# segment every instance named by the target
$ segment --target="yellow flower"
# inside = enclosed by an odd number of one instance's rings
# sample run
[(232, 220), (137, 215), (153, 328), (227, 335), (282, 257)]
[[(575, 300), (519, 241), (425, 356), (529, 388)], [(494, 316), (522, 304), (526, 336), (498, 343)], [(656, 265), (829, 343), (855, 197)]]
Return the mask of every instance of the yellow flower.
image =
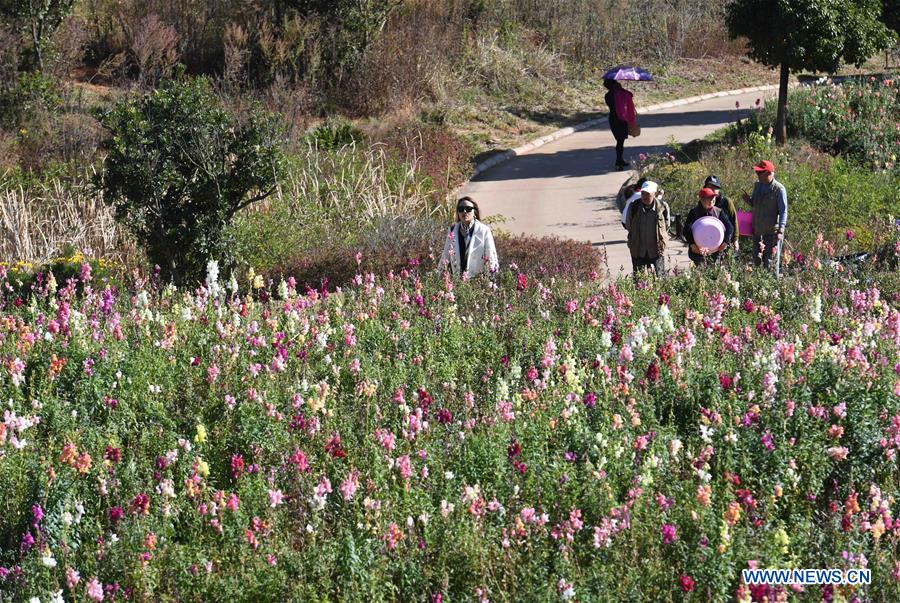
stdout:
[(196, 428), (196, 434), (194, 440), (196, 443), (201, 444), (205, 442), (207, 438), (207, 431), (204, 425), (198, 424)]
[(773, 535), (775, 544), (781, 546), (781, 554), (788, 554), (788, 546), (790, 542), (789, 538), (784, 528), (779, 528)]
[(207, 477), (209, 474), (209, 466), (207, 462), (201, 458), (197, 461), (197, 473), (203, 477)]
[(875, 540), (879, 540), (886, 530), (885, 525), (883, 520), (880, 516), (876, 523), (872, 526), (871, 531), (873, 536)]

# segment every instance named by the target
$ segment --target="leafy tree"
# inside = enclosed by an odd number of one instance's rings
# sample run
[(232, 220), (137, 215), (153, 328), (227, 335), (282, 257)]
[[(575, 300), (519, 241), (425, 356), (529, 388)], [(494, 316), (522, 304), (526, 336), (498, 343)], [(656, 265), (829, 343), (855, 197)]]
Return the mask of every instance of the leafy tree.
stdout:
[[(900, 36), (900, 0), (882, 0), (882, 16), (881, 20), (897, 35)], [(895, 43), (897, 41), (895, 37)]]
[(726, 7), (726, 18), (730, 35), (733, 39), (742, 36), (747, 38), (751, 57), (770, 67), (780, 67), (780, 80), (776, 126), (776, 138), (779, 143), (787, 142), (785, 114), (789, 73), (797, 70), (834, 71), (842, 61), (859, 66), (872, 56), (889, 45), (891, 38), (890, 32), (880, 20), (883, 0), (735, 0)]
[(43, 56), (50, 37), (64, 19), (70, 14), (75, 0), (0, 0), (0, 20), (12, 25), (16, 31), (20, 33), (27, 43), (22, 54), (24, 68), (29, 71), (37, 70), (44, 71)]
[(99, 119), (112, 135), (104, 145), (108, 152), (99, 184), (106, 201), (114, 206), (117, 219), (123, 222), (145, 248), (150, 260), (161, 267), (163, 277), (178, 284), (197, 282), (203, 278), (207, 261), (214, 258), (225, 266), (233, 265), (233, 245), (227, 228), (238, 211), (273, 194), (285, 162), (279, 145), (280, 129), (274, 115), (255, 110), (241, 123), (220, 106), (206, 78), (172, 80), (146, 95), (118, 102)]

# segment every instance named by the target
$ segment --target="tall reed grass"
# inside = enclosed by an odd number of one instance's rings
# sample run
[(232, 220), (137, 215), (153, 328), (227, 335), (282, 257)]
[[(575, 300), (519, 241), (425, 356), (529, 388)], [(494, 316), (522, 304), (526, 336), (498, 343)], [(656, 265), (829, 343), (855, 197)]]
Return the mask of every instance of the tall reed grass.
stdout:
[(57, 257), (67, 246), (85, 251), (88, 256), (120, 259), (134, 248), (115, 221), (112, 209), (106, 206), (99, 194), (86, 183), (69, 183), (55, 179), (46, 183), (26, 188), (22, 185), (0, 189), (0, 261), (23, 261), (39, 265)]

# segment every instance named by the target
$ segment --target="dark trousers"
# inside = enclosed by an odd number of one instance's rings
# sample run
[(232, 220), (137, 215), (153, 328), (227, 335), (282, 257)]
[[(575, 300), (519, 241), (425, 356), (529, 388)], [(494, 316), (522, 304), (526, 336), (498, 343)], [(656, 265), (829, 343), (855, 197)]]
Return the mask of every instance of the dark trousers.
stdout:
[(632, 255), (632, 260), (633, 274), (637, 277), (638, 273), (649, 268), (653, 268), (658, 277), (662, 277), (665, 273), (665, 261), (663, 255), (655, 258), (637, 258)]
[[(775, 251), (775, 260), (776, 264), (775, 269), (777, 274), (780, 274), (780, 266), (781, 244), (776, 233), (762, 235), (753, 235), (753, 262), (755, 266), (762, 266), (768, 269), (771, 268), (773, 253)], [(762, 250), (759, 248), (763, 246)]]
[(625, 164), (624, 155), (624, 147), (625, 137), (620, 137), (616, 136), (616, 165), (621, 166)]

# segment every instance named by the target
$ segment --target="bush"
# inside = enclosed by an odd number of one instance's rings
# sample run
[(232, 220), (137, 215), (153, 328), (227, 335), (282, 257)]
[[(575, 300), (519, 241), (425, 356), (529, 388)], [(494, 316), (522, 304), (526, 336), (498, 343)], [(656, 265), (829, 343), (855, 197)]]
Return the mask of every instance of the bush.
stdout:
[[(789, 136), (805, 139), (823, 151), (850, 159), (860, 164), (879, 170), (900, 170), (897, 155), (900, 144), (900, 130), (895, 125), (900, 122), (900, 87), (894, 81), (869, 78), (860, 82), (837, 85), (803, 87), (790, 92), (788, 100), (787, 124)], [(758, 127), (767, 128), (775, 123), (776, 102), (767, 102), (763, 111), (755, 114), (747, 126), (752, 131)]]
[(16, 306), (28, 302), (32, 296), (44, 297), (48, 294), (53, 295), (56, 291), (71, 284), (73, 292), (83, 293), (85, 286), (92, 283), (96, 289), (98, 283), (102, 286), (119, 285), (118, 277), (123, 273), (122, 266), (111, 260), (85, 257), (83, 253), (68, 245), (58, 257), (44, 264), (36, 265), (22, 260), (11, 264), (0, 263), (0, 269), (9, 285), (0, 292), (0, 304)]
[(160, 265), (162, 278), (178, 283), (197, 282), (204, 278), (207, 261), (215, 258), (225, 270), (233, 264), (233, 245), (228, 228), (236, 212), (274, 193), (283, 167), (283, 156), (279, 146), (279, 130), (274, 116), (257, 111), (251, 112), (245, 123), (239, 123), (219, 105), (206, 79), (170, 81), (160, 88), (140, 98), (121, 101), (101, 117), (102, 124), (112, 133), (105, 146), (108, 152), (99, 184), (106, 201), (115, 207), (117, 219), (123, 222), (145, 248), (150, 261)]
[(12, 80), (0, 80), (0, 127), (15, 128), (25, 126), (45, 115), (51, 115), (57, 111), (61, 103), (57, 82), (54, 78), (38, 73), (30, 73), (25, 72), (17, 74)]
[(363, 142), (364, 136), (362, 132), (346, 120), (336, 119), (330, 119), (318, 126), (306, 136), (306, 142), (321, 151), (331, 151), (338, 150), (343, 147)]
[(789, 248), (805, 253), (814, 243), (819, 232), (832, 241), (845, 241), (851, 231), (848, 251), (870, 251), (877, 242), (879, 228), (897, 214), (896, 203), (900, 189), (900, 175), (895, 171), (883, 173), (874, 178), (870, 168), (861, 168), (853, 161), (827, 155), (797, 140), (785, 148), (774, 147), (771, 137), (753, 131), (740, 144), (715, 147), (702, 155), (698, 161), (675, 163), (661, 158), (645, 175), (658, 182), (666, 192), (666, 199), (674, 213), (686, 214), (697, 202), (696, 194), (708, 174), (718, 175), (726, 195), (732, 199), (738, 209), (748, 211), (752, 209), (742, 201), (741, 192), (751, 192), (756, 179), (750, 167), (761, 159), (771, 159), (776, 165), (778, 181), (785, 185), (788, 195), (788, 219), (786, 238)]

